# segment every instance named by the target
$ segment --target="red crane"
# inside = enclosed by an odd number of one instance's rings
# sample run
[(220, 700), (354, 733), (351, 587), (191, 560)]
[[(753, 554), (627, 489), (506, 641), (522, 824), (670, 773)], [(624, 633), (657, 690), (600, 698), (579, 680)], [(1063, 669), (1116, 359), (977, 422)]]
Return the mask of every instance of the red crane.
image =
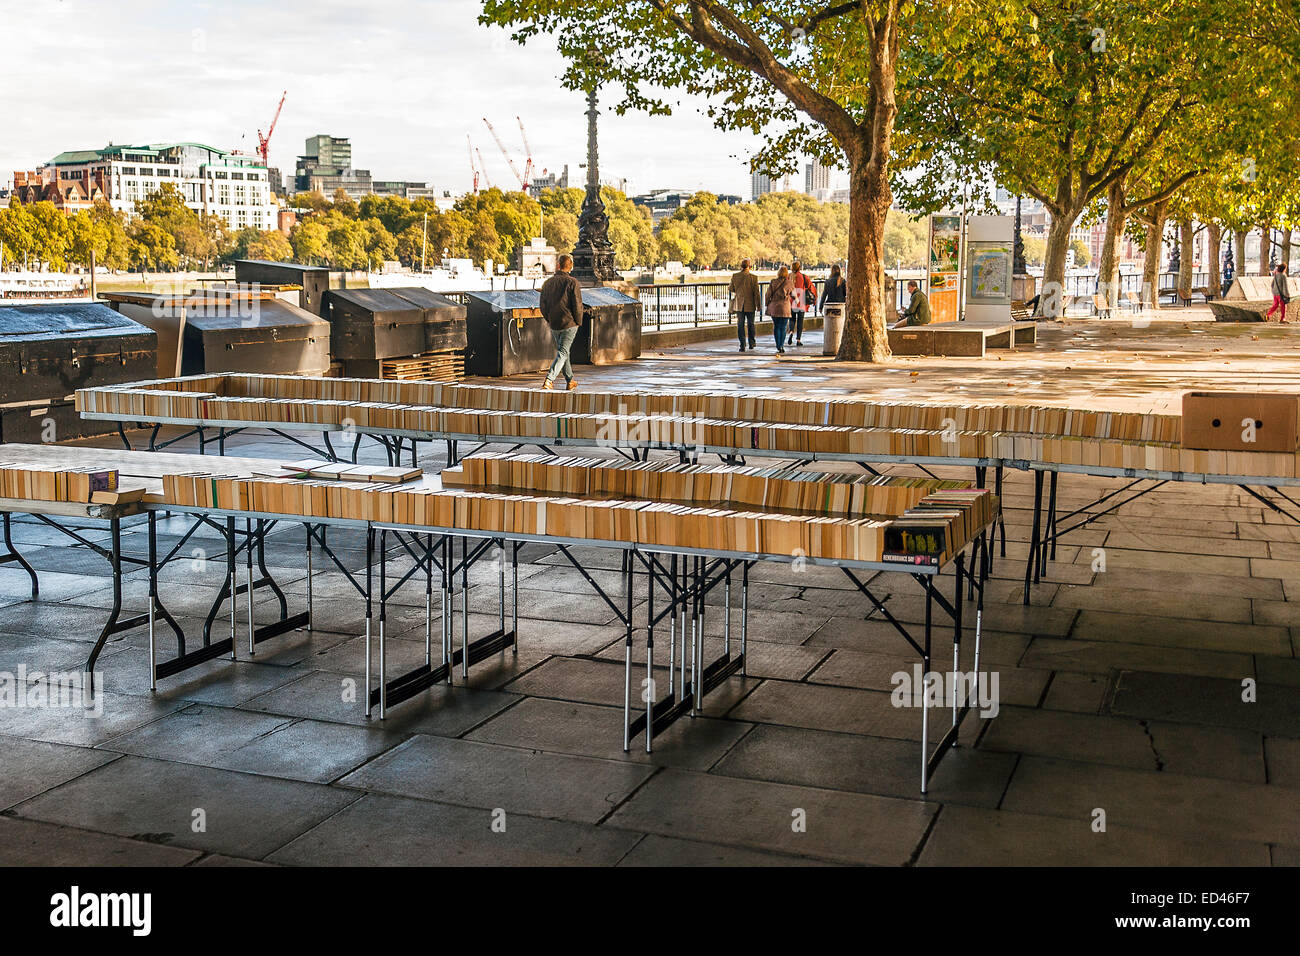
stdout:
[(257, 150), (264, 163), (269, 165), (268, 156), (270, 140), (275, 128), (287, 94), (287, 90), (283, 92), (269, 128), (264, 136), (259, 128), (258, 133), (259, 144)]
[(515, 163), (507, 151), (504, 145), (492, 124), (484, 117), (483, 121), (491, 133), (493, 138), (506, 161), (511, 171), (519, 182), (521, 190), (525, 192), (529, 190), (530, 184), (520, 172)]
[(524, 187), (526, 192), (530, 190), (532, 184), (534, 163), (531, 148), (527, 140), (525, 129), (521, 118), (516, 116), (519, 127), (524, 148), (526, 159), (524, 177), (526, 181)]

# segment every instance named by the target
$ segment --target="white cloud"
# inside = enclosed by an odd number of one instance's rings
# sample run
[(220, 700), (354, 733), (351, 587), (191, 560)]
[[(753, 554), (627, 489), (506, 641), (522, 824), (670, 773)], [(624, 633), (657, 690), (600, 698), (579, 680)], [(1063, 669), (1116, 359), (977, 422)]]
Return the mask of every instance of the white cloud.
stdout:
[[(583, 179), (585, 124), (583, 96), (560, 87), (563, 62), (549, 37), (537, 37), (524, 48), (476, 22), (478, 0), (289, 0), (271, 5), (248, 0), (207, 3), (190, 0), (27, 0), (0, 0), (0, 18), (5, 24), (5, 53), (0, 70), (0, 183), (8, 180), (13, 169), (31, 169), (63, 150), (96, 147), (111, 142), (199, 141), (225, 148), (255, 149), (258, 129), (266, 129), (282, 89), (289, 93), (271, 145), (271, 163), (289, 173), (306, 137), (320, 132), (352, 138), (354, 164), (384, 179), (428, 180), (437, 188), (463, 191), (471, 180), (464, 136), (468, 133), (482, 153), (494, 184), (509, 185), (512, 177), (481, 119), (490, 118), (517, 162), (523, 151), (515, 116), (523, 117), (537, 167), (557, 171), (567, 162), (574, 182)], [(754, 136), (721, 133), (690, 104), (671, 117), (601, 116), (601, 177), (626, 176), (633, 191), (659, 187), (706, 188), (749, 196), (748, 158), (758, 142)]]

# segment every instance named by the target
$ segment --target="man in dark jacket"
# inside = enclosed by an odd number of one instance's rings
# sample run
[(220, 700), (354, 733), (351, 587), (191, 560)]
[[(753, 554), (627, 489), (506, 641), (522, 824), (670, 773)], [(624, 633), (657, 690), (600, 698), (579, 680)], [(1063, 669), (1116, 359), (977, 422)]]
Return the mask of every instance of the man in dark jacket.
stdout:
[(551, 328), (556, 348), (556, 356), (544, 380), (543, 389), (552, 389), (554, 381), (559, 374), (564, 374), (568, 390), (574, 390), (576, 386), (570, 362), (570, 351), (583, 319), (583, 309), (580, 284), (570, 273), (573, 267), (573, 258), (565, 253), (557, 259), (557, 272), (543, 283), (540, 293), (540, 310)]
[(900, 313), (900, 320), (892, 328), (907, 326), (929, 324), (931, 320), (931, 308), (926, 294), (920, 290), (919, 285), (915, 280), (911, 280), (906, 284), (910, 294), (908, 309)]
[(741, 270), (732, 275), (729, 286), (729, 311), (737, 316), (739, 340), (739, 351), (746, 351), (746, 326), (748, 331), (748, 341), (750, 350), (756, 348), (755, 323), (755, 316), (761, 305), (762, 296), (757, 278), (751, 271), (751, 261), (747, 258), (741, 261)]

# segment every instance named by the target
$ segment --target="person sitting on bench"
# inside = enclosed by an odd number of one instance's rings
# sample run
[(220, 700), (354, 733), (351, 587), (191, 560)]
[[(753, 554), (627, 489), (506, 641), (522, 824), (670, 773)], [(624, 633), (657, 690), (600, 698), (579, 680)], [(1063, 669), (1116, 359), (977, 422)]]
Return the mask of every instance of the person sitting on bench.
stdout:
[(905, 326), (930, 324), (931, 320), (931, 310), (928, 298), (919, 288), (919, 283), (915, 280), (910, 280), (907, 284), (910, 295), (909, 304), (906, 310), (899, 312), (900, 320), (890, 328), (900, 328)]

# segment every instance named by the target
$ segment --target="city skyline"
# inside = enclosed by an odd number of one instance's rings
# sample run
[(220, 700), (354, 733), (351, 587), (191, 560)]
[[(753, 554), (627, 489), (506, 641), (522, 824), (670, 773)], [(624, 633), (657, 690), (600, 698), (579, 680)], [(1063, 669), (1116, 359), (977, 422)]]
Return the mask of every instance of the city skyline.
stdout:
[[(112, 143), (196, 141), (224, 149), (256, 150), (258, 130), (266, 130), (283, 89), (289, 92), (270, 146), (270, 165), (289, 175), (307, 137), (325, 133), (352, 139), (355, 167), (370, 169), (377, 179), (426, 181), (440, 192), (464, 193), (472, 185), (465, 135), (472, 137), (494, 186), (513, 187), (513, 176), (482, 120), (489, 118), (520, 168), (524, 151), (515, 116), (522, 117), (533, 152), (535, 173), (560, 171), (567, 162), (574, 179), (585, 154), (584, 96), (560, 86), (564, 63), (551, 37), (541, 36), (520, 47), (502, 30), (478, 25), (479, 0), (379, 0), (362, 8), (336, 0), (316, 3), (309, 18), (243, 0), (227, 3), (125, 0), (107, 23), (87, 0), (43, 0), (26, 8), (31, 16), (7, 18), (11, 35), (7, 58), (26, 89), (59, 109), (8, 110), (0, 150), (0, 184), (9, 185), (15, 170), (34, 169), (63, 150), (101, 148)], [(611, 89), (601, 114), (601, 178), (625, 178), (633, 194), (670, 187), (749, 195), (749, 157), (762, 141), (756, 135), (719, 132), (700, 111), (703, 101), (684, 96), (672, 116), (615, 115)], [(74, 51), (82, 69), (72, 76), (50, 49)], [(250, 18), (260, 26), (254, 34), (231, 25)], [(72, 29), (93, 19), (97, 29), (92, 37)]]

